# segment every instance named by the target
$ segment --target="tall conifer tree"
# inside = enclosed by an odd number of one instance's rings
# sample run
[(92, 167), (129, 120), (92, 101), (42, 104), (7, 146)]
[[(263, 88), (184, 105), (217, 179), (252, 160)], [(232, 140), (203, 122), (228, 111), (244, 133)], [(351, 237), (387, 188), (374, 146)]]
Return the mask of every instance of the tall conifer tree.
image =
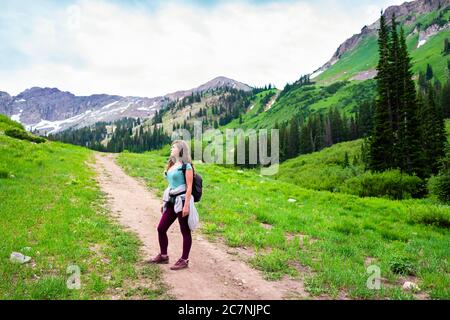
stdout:
[(417, 100), (417, 95), (414, 81), (413, 80), (413, 74), (411, 70), (411, 59), (409, 56), (404, 31), (402, 27), (400, 31), (399, 64), (399, 73), (398, 77), (400, 81), (399, 90), (400, 104), (399, 108), (400, 112), (399, 133), (399, 149), (400, 169), (409, 174), (415, 173), (422, 178), (426, 175), (423, 170), (424, 166), (423, 152), (420, 145), (420, 140), (421, 134), (420, 127), (419, 110)]
[(390, 108), (391, 104), (390, 89), (390, 75), (391, 69), (389, 65), (389, 34), (385, 19), (382, 13), (380, 20), (379, 38), (378, 42), (379, 46), (379, 62), (377, 67), (378, 73), (376, 78), (378, 83), (378, 94), (376, 102), (374, 118), (374, 124), (372, 136), (370, 141), (369, 154), (369, 168), (375, 171), (382, 171), (392, 167), (393, 163), (393, 152), (392, 148), (393, 134), (392, 130)]

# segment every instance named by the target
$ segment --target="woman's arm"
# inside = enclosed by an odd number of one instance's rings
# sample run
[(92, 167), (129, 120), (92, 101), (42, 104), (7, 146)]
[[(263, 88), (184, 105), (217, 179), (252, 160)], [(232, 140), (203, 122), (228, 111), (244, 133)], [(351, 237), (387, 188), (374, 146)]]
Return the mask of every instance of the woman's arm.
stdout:
[(183, 209), (183, 213), (182, 211), (183, 217), (189, 215), (190, 203), (191, 196), (192, 192), (193, 178), (193, 171), (192, 169), (190, 170), (186, 170), (186, 182), (187, 186), (185, 198), (185, 203)]

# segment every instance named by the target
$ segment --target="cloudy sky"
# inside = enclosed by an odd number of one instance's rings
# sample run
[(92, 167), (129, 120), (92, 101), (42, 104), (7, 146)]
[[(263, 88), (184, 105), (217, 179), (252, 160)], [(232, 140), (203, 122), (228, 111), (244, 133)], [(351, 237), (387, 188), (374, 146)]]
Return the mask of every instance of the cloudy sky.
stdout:
[(281, 88), (288, 82), (296, 81), (301, 74), (310, 73), (327, 61), (342, 42), (378, 18), (380, 10), (390, 5), (403, 3), (398, 0), (296, 0), (273, 1), (269, 0), (223, 1), (190, 0), (182, 1), (114, 0), (1, 0), (0, 5), (0, 91), (6, 91), (14, 95), (32, 86), (55, 87), (81, 95), (101, 93), (142, 96), (156, 96), (179, 90), (195, 87), (217, 76), (226, 76), (254, 86), (272, 83)]

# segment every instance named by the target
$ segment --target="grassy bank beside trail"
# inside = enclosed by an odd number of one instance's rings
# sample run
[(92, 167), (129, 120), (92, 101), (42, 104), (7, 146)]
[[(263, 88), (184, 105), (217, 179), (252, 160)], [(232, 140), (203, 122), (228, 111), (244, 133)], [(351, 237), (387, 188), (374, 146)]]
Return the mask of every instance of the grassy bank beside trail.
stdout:
[[(255, 249), (255, 255), (249, 262), (256, 268), (262, 270), (269, 279), (276, 280), (286, 275), (304, 277), (307, 290), (314, 296), (326, 295), (333, 297), (409, 299), (419, 298), (450, 299), (449, 259), (450, 255), (450, 207), (416, 200), (395, 201), (376, 198), (360, 198), (356, 196), (330, 192), (309, 190), (290, 183), (260, 176), (258, 171), (230, 169), (210, 164), (197, 164), (196, 169), (204, 177), (204, 196), (198, 205), (202, 226), (202, 231), (213, 239), (223, 239), (227, 245), (234, 247), (245, 247)], [(119, 158), (119, 163), (130, 175), (144, 178), (150, 188), (161, 194), (166, 185), (163, 174), (167, 153), (160, 151), (143, 154), (122, 153)], [(370, 265), (377, 265), (381, 271), (381, 290), (372, 290), (367, 288), (368, 273), (366, 268)], [(407, 280), (415, 281), (421, 290), (418, 294), (402, 290), (402, 283)]]
[[(147, 298), (152, 299), (164, 297), (165, 289), (160, 283), (159, 268), (139, 267), (139, 243), (135, 236), (122, 230), (109, 216), (104, 206), (105, 198), (101, 192), (95, 179), (93, 170), (87, 166), (86, 162), (92, 162), (93, 152), (86, 149), (59, 143), (49, 142), (38, 144), (11, 138), (2, 133), (13, 124), (1, 117), (0, 122), (0, 299), (72, 299)], [(79, 266), (81, 273), (81, 290), (69, 290), (66, 283), (73, 273), (67, 273), (67, 268), (72, 265)], [(31, 257), (31, 261), (24, 264), (11, 263), (9, 259), (12, 252), (20, 252)], [(135, 281), (142, 285), (134, 285)]]

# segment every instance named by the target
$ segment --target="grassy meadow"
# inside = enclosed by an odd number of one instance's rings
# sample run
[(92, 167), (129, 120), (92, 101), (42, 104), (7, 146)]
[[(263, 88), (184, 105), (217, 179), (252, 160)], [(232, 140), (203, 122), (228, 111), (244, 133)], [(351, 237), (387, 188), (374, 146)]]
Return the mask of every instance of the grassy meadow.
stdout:
[[(358, 299), (376, 299), (380, 298), (401, 299), (429, 298), (434, 299), (450, 299), (449, 259), (450, 255), (450, 207), (423, 200), (412, 200), (396, 201), (378, 198), (361, 198), (352, 195), (307, 189), (292, 183), (261, 176), (257, 170), (239, 170), (211, 164), (197, 164), (196, 169), (204, 177), (204, 196), (198, 206), (202, 224), (202, 232), (208, 235), (210, 239), (223, 242), (232, 247), (245, 247), (255, 253), (249, 261), (255, 268), (262, 270), (268, 279), (275, 280), (287, 276), (304, 278), (307, 290), (312, 296), (343, 297)], [(166, 150), (142, 154), (122, 153), (119, 158), (119, 163), (130, 175), (144, 178), (149, 186), (160, 195), (166, 185), (163, 172), (168, 153)], [(368, 274), (365, 268), (369, 265), (380, 266), (382, 279), (381, 290), (369, 290), (366, 285)], [(422, 291), (420, 295), (404, 291), (401, 287), (404, 280), (412, 280), (418, 283)]]
[[(154, 299), (165, 297), (165, 287), (161, 284), (159, 268), (139, 265), (139, 242), (135, 236), (122, 230), (110, 217), (104, 205), (106, 201), (95, 180), (93, 171), (85, 162), (92, 162), (93, 152), (84, 148), (53, 142), (38, 144), (11, 138), (2, 133), (12, 126), (20, 129), (21, 125), (11, 121), (4, 116), (0, 116), (0, 299), (108, 299), (119, 297), (123, 299), (144, 298)], [(71, 265), (79, 266), (81, 273), (81, 290), (68, 290), (66, 283), (70, 275), (66, 269)], [(20, 252), (32, 258), (30, 262), (22, 265), (10, 263), (9, 259), (12, 252)], [(133, 285), (140, 280), (146, 285)]]

